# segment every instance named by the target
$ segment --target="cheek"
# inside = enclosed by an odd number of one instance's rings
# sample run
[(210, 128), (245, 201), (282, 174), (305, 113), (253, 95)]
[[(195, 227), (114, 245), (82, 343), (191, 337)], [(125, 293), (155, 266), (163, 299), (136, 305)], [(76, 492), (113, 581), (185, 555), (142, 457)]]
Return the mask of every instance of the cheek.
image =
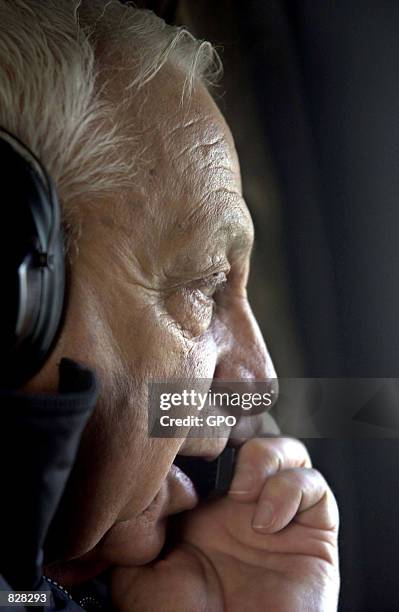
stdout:
[(213, 311), (212, 302), (208, 299), (193, 295), (193, 291), (186, 290), (172, 295), (165, 300), (160, 300), (139, 309), (133, 310), (129, 313), (129, 323), (119, 328), (118, 344), (122, 349), (127, 370), (138, 386), (146, 385), (152, 379), (185, 378), (212, 378), (216, 361), (216, 347), (210, 328)]
[(207, 298), (198, 290), (183, 288), (180, 288), (166, 299), (165, 303), (167, 312), (170, 317), (171, 321), (177, 325), (183, 335), (188, 338), (197, 338), (205, 333), (208, 329), (211, 323), (213, 311), (213, 306), (212, 301)]
[(106, 368), (110, 371), (121, 369), (123, 374), (140, 384), (154, 378), (165, 378), (177, 376), (192, 376), (201, 377), (212, 376), (215, 357), (212, 337), (209, 333), (213, 312), (213, 302), (199, 291), (188, 289), (181, 289), (166, 297), (142, 295), (119, 291), (117, 304), (111, 303), (107, 309), (108, 332), (105, 343), (102, 338), (91, 344), (92, 350), (91, 361), (95, 360), (102, 371)]
[[(96, 506), (96, 512), (104, 512), (104, 517), (124, 518), (124, 511), (129, 516), (141, 513), (151, 502), (161, 483), (164, 479), (183, 441), (178, 438), (162, 439), (149, 437), (147, 428), (148, 424), (147, 415), (148, 411), (146, 385), (136, 388), (121, 381), (112, 389), (103, 387), (102, 395), (83, 437), (79, 465), (85, 469), (79, 471), (86, 473), (91, 479), (84, 485), (89, 491), (90, 507)], [(102, 476), (96, 481), (97, 474)], [(101, 499), (108, 502), (101, 503)]]
[(164, 439), (150, 438), (145, 434), (142, 446), (139, 453), (131, 451), (131, 460), (124, 484), (124, 490), (129, 491), (129, 495), (119, 513), (118, 520), (124, 520), (132, 517), (132, 511), (138, 516), (150, 505), (166, 478), (177, 453), (184, 442), (184, 439), (176, 438)]
[(188, 374), (188, 377), (199, 379), (213, 379), (218, 357), (218, 350), (213, 335), (209, 329), (201, 338), (191, 344), (191, 348), (186, 357), (186, 366)]

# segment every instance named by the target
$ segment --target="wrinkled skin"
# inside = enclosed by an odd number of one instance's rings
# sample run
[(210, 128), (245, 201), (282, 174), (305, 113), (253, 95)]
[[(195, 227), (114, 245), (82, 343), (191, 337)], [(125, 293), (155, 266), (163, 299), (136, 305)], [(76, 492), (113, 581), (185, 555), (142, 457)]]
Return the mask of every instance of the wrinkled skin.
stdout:
[(191, 612), (231, 612), (271, 610), (281, 612), (303, 611), (310, 612), (320, 611), (331, 612), (336, 611), (339, 579), (336, 541), (338, 525), (338, 512), (333, 496), (322, 476), (312, 468), (306, 449), (297, 440), (281, 439), (251, 439), (241, 449), (237, 465), (237, 473), (228, 496), (217, 501), (200, 506), (194, 511), (189, 512), (179, 525), (180, 543), (161, 560), (140, 568), (119, 568), (112, 572), (112, 591), (116, 609), (122, 612)]
[[(75, 468), (48, 549), (48, 573), (70, 587), (112, 565), (133, 567), (152, 562), (164, 544), (166, 516), (185, 510), (184, 543), (151, 580), (159, 580), (159, 593), (169, 590), (168, 572), (172, 573), (171, 594), (182, 591), (182, 606), (173, 610), (191, 610), (189, 597), (211, 598), (214, 611), (223, 609), (223, 592), (231, 603), (237, 596), (237, 609), (260, 610), (279, 592), (279, 609), (303, 609), (284, 606), (280, 580), (289, 585), (287, 605), (317, 582), (321, 599), (325, 583), (337, 587), (328, 570), (320, 572), (327, 580), (315, 578), (321, 564), (334, 574), (337, 556), (316, 555), (312, 566), (312, 537), (330, 539), (334, 551), (337, 525), (335, 502), (323, 479), (308, 469), (309, 459), (297, 448), (281, 467), (293, 465), (298, 468), (293, 482), (276, 480), (276, 491), (280, 490), (284, 517), (275, 521), (281, 527), (299, 511), (304, 510), (295, 528), (301, 532), (299, 558), (296, 537), (267, 540), (251, 526), (251, 516), (267, 485), (268, 453), (254, 449), (259, 474), (256, 492), (232, 494), (218, 503), (192, 510), (198, 501), (190, 481), (171, 464), (178, 453), (215, 458), (226, 444), (226, 439), (149, 439), (147, 433), (147, 382), (152, 378), (186, 378), (267, 379), (276, 376), (268, 352), (247, 300), (246, 288), (253, 237), (253, 224), (242, 196), (239, 166), (231, 134), (209, 94), (198, 84), (189, 104), (180, 105), (182, 78), (175, 69), (167, 68), (147, 86), (146, 98), (134, 98), (128, 111), (140, 121), (145, 148), (139, 179), (132, 180), (132, 190), (98, 203), (82, 202), (79, 256), (74, 259), (70, 275), (68, 306), (63, 331), (51, 358), (27, 388), (34, 391), (53, 390), (57, 384), (57, 362), (64, 355), (95, 368), (101, 382), (101, 398), (84, 434)], [(134, 569), (116, 571), (113, 583), (116, 608), (123, 610), (167, 610), (155, 598), (153, 587), (141, 596)], [(185, 602), (180, 569), (186, 562), (190, 588)], [(255, 588), (256, 598), (249, 607), (252, 588), (270, 574), (265, 590)], [(270, 546), (285, 553), (277, 560), (261, 553)], [(310, 490), (305, 506), (297, 503), (302, 489)], [(145, 573), (139, 584), (146, 585)], [(238, 608), (239, 600), (248, 604)]]

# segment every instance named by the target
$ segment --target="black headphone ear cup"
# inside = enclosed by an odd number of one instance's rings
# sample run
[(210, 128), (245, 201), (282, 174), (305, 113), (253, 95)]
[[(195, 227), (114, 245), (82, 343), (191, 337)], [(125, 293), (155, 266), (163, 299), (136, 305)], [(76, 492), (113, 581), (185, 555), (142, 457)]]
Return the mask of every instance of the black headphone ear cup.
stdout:
[(31, 330), (35, 328), (35, 324), (39, 316), (41, 300), (42, 283), (41, 274), (41, 270), (35, 266), (33, 255), (30, 251), (20, 264), (18, 271), (18, 304), (17, 317), (15, 325), (15, 329), (16, 345), (20, 344), (31, 336)]
[(65, 268), (64, 245), (61, 228), (59, 225), (58, 229), (51, 244), (49, 246), (46, 259), (41, 265), (41, 304), (36, 327), (36, 334), (40, 341), (40, 350), (46, 353), (42, 357), (43, 361), (46, 355), (53, 344), (59, 330), (65, 299)]
[(0, 172), (3, 218), (5, 222), (4, 230), (9, 241), (0, 243), (0, 256), (7, 266), (2, 294), (4, 317), (0, 317), (0, 349), (1, 355), (0, 384), (4, 387), (18, 387), (31, 377), (42, 365), (55, 342), (59, 329), (63, 310), (65, 293), (65, 261), (60, 208), (55, 187), (41, 164), (27, 147), (6, 131), (0, 128)]

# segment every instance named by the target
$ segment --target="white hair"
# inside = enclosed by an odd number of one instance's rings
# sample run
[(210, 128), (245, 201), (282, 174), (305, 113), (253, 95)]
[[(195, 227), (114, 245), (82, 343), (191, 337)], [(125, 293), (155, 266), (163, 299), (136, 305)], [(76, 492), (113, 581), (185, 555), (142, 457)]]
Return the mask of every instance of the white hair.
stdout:
[[(129, 185), (138, 159), (126, 155), (126, 140), (134, 140), (134, 131), (123, 126), (123, 108), (130, 96), (144, 87), (169, 62), (181, 69), (185, 76), (182, 99), (189, 95), (196, 81), (200, 80), (207, 85), (221, 72), (220, 59), (210, 43), (196, 40), (185, 28), (169, 26), (152, 12), (124, 5), (117, 0), (0, 0), (0, 125), (15, 135), (38, 156), (57, 185), (64, 213), (64, 222), (70, 235), (76, 220), (74, 212), (80, 200), (92, 201)], [(119, 70), (123, 70), (126, 81), (126, 98), (117, 102), (110, 95), (110, 83)]]

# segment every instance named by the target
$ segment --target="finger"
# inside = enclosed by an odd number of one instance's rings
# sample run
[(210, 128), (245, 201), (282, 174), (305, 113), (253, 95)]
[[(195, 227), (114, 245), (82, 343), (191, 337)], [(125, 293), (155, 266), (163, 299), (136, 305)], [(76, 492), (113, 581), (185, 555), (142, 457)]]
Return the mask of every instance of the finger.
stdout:
[(307, 526), (319, 529), (332, 529), (338, 525), (338, 512), (335, 499), (324, 478), (317, 470), (294, 468), (276, 474), (266, 481), (258, 501), (253, 517), (252, 526), (257, 532), (268, 533), (275, 533), (283, 529), (295, 518), (297, 522)]
[(235, 499), (245, 502), (249, 502), (257, 500), (263, 488), (266, 479), (282, 470), (298, 467), (311, 467), (311, 461), (305, 446), (299, 441), (293, 438), (279, 438), (262, 438), (252, 439), (242, 446), (239, 452), (235, 472), (229, 492)]

